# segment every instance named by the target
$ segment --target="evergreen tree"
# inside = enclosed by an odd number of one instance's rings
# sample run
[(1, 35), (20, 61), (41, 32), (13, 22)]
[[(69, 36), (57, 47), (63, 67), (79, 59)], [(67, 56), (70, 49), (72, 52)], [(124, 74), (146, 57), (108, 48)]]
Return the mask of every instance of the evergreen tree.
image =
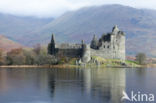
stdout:
[(53, 55), (54, 55), (56, 51), (55, 48), (55, 41), (54, 34), (52, 34), (51, 42), (48, 44), (48, 54)]
[(91, 42), (91, 46), (90, 47), (94, 49), (98, 49), (98, 41), (95, 35), (94, 34), (92, 41)]

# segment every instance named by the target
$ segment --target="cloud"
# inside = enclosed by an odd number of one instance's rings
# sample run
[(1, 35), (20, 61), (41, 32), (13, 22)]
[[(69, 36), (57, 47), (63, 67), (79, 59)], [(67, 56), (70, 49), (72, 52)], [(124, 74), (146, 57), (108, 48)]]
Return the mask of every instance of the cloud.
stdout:
[(87, 3), (83, 2), (73, 3), (72, 1), (62, 0), (0, 0), (0, 12), (7, 13), (15, 14), (20, 15), (26, 15), (42, 17), (47, 16), (47, 17), (50, 16), (58, 16), (65, 12), (65, 11), (70, 10), (79, 9), (77, 8), (83, 7), (87, 5)]
[(46, 17), (55, 17), (59, 16), (65, 12), (66, 11), (70, 10), (74, 10), (78, 9), (82, 7), (94, 5), (112, 4), (118, 4), (127, 5), (135, 7), (144, 8), (149, 8), (156, 9), (156, 1), (154, 0), (119, 0), (0, 0), (0, 12), (13, 14), (20, 15), (29, 16)]

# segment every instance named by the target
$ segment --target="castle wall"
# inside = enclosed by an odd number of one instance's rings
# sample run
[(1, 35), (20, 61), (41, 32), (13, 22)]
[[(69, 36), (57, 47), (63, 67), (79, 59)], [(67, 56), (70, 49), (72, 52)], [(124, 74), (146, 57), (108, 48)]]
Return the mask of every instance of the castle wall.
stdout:
[(98, 50), (90, 49), (91, 51), (91, 56), (97, 56), (108, 59), (113, 59), (113, 53), (109, 51), (111, 50)]
[(69, 49), (59, 49), (61, 48), (55, 50), (57, 51), (56, 54), (57, 56), (68, 57), (77, 58), (81, 57), (81, 55), (82, 49), (77, 49), (73, 48)]
[[(56, 51), (55, 55), (65, 57), (82, 58), (82, 61), (88, 62), (90, 60), (90, 56), (97, 56), (102, 57), (108, 59), (116, 59), (125, 60), (125, 36), (124, 32), (120, 31), (117, 27), (118, 26), (114, 26), (112, 31), (111, 33), (103, 34), (101, 38), (98, 41), (97, 38), (96, 39), (95, 34), (93, 40), (92, 39), (90, 47), (83, 43), (82, 41), (82, 44), (67, 44), (69, 43), (61, 44), (55, 44), (54, 39), (51, 40), (54, 42), (55, 46), (54, 46)], [(54, 38), (53, 36), (52, 38)]]
[(111, 41), (105, 41), (107, 42), (102, 41), (102, 45), (100, 46), (98, 50), (94, 49), (91, 49), (91, 56), (97, 56), (102, 57), (108, 59), (118, 59), (125, 60), (125, 36), (121, 35), (123, 34), (120, 34), (116, 35), (111, 35)]
[(90, 46), (85, 44), (86, 45), (83, 45), (82, 58), (82, 62), (86, 63), (90, 61), (91, 58), (90, 53)]
[(117, 51), (116, 54), (116, 58), (118, 58), (124, 60), (125, 60), (126, 53), (125, 52), (125, 36), (123, 36), (119, 35), (119, 40), (118, 37), (116, 38), (118, 39), (117, 44), (118, 44), (116, 50)]
[(125, 60), (125, 36), (121, 34), (116, 34), (118, 35), (111, 35), (110, 37), (110, 41), (102, 41), (102, 43), (100, 47), (98, 48), (100, 49), (95, 49), (89, 48), (91, 49), (86, 49), (85, 53), (84, 51), (83, 51), (81, 46), (80, 44), (75, 46), (74, 44), (73, 46), (73, 44), (69, 46), (70, 45), (65, 46), (63, 45), (62, 47), (58, 48), (56, 48), (56, 55), (61, 56), (69, 57), (78, 58), (82, 57), (82, 53), (83, 54), (83, 58), (88, 56), (88, 54), (91, 56), (97, 56), (102, 57), (108, 59), (116, 59)]

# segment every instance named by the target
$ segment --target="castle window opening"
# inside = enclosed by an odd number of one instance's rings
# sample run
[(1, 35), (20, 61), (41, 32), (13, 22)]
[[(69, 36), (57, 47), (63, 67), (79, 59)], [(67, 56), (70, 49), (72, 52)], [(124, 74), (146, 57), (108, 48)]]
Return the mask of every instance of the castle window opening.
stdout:
[(106, 47), (109, 48), (109, 46)]

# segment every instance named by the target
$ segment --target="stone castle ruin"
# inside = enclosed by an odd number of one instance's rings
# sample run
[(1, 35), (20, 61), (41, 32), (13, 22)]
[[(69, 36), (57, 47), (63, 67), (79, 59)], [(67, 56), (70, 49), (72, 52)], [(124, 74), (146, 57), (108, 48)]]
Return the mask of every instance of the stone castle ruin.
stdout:
[(68, 57), (81, 58), (82, 62), (89, 62), (92, 56), (97, 56), (102, 57), (106, 59), (116, 59), (125, 60), (125, 34), (124, 32), (119, 30), (117, 26), (114, 26), (111, 33), (104, 34), (100, 37), (102, 38), (97, 39), (97, 38), (95, 34), (90, 44), (85, 44), (83, 40), (81, 44), (55, 44), (55, 42), (54, 35), (52, 35), (51, 43), (48, 46), (48, 47), (50, 51), (49, 52), (48, 50), (49, 54), (57, 56), (64, 56)]

